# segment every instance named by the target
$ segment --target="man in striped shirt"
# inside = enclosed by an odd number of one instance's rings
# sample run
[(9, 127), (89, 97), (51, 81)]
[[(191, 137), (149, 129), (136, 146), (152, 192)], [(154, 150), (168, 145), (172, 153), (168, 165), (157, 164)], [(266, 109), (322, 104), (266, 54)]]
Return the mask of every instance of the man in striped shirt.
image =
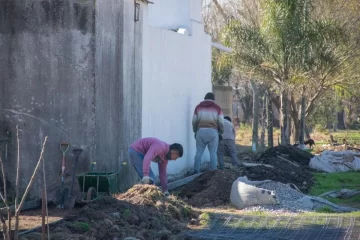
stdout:
[(200, 104), (196, 106), (194, 113), (192, 122), (193, 128), (195, 135), (197, 151), (196, 153), (194, 167), (196, 173), (200, 172), (201, 159), (206, 146), (208, 147), (210, 154), (210, 170), (217, 170), (217, 151), (219, 140), (219, 135), (223, 134), (224, 128), (224, 120), (223, 113), (220, 107), (215, 102), (215, 97), (213, 93), (207, 93), (204, 100)]

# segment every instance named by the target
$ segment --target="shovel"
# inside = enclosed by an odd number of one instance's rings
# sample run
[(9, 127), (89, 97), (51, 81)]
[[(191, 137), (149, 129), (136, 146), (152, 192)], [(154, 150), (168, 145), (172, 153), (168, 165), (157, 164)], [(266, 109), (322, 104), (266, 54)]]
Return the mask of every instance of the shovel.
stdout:
[(65, 189), (64, 187), (64, 183), (65, 165), (65, 160), (66, 152), (68, 151), (69, 147), (69, 143), (63, 142), (60, 144), (60, 148), (62, 152), (62, 161), (61, 180), (61, 188), (57, 190), (58, 207), (62, 209), (64, 208), (64, 204), (65, 200), (67, 197), (68, 193), (68, 189)]
[(76, 199), (76, 194), (75, 196), (73, 191), (74, 187), (75, 179), (76, 175), (76, 171), (78, 162), (80, 156), (83, 151), (83, 149), (77, 148), (72, 150), (75, 156), (75, 162), (73, 171), (72, 180), (71, 188), (69, 198), (68, 196), (65, 203), (65, 207), (68, 209), (70, 209), (74, 208)]

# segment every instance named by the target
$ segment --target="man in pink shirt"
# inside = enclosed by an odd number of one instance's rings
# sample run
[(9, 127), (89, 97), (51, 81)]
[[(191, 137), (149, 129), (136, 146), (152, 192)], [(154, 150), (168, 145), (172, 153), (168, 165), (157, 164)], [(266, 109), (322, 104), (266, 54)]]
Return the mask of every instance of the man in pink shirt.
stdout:
[(175, 143), (170, 145), (158, 139), (154, 138), (144, 138), (137, 141), (130, 145), (129, 152), (129, 157), (136, 170), (142, 179), (142, 183), (147, 184), (153, 184), (154, 182), (155, 176), (151, 169), (150, 162), (154, 162), (158, 163), (159, 173), (160, 182), (162, 187), (162, 191), (167, 195), (169, 195), (168, 189), (167, 174), (166, 175), (168, 160), (175, 160), (182, 157), (183, 153), (183, 148), (181, 144)]

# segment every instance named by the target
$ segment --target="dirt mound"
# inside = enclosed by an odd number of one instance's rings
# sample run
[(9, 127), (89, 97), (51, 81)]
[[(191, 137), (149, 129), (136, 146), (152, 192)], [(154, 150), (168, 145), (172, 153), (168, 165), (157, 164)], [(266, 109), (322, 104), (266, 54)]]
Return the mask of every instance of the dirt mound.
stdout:
[(275, 168), (261, 167), (246, 168), (243, 172), (249, 179), (254, 180), (263, 180), (267, 179), (280, 182), (285, 184), (288, 183), (292, 183), (296, 185), (299, 189), (305, 193), (308, 193), (309, 189), (314, 184), (312, 177), (312, 171), (309, 167), (309, 163), (313, 155), (296, 147), (289, 145), (285, 146), (280, 146), (269, 149), (266, 151), (256, 159), (256, 162), (271, 165)]
[(205, 172), (190, 183), (187, 184), (180, 188), (179, 191), (178, 196), (184, 199), (184, 201), (193, 206), (198, 207), (212, 207), (216, 206), (225, 205), (229, 203), (230, 192), (232, 183), (240, 176), (240, 171), (230, 170), (218, 170), (216, 171), (211, 171)]
[(259, 162), (270, 164), (272, 163), (274, 158), (276, 159), (279, 156), (288, 160), (295, 163), (300, 164), (304, 166), (308, 166), (310, 162), (310, 159), (315, 156), (306, 151), (304, 151), (296, 147), (289, 145), (285, 146), (281, 145), (273, 148), (271, 148), (266, 151), (255, 160)]
[(148, 185), (136, 185), (125, 193), (112, 197), (107, 197), (100, 199), (72, 212), (72, 213), (65, 217), (65, 221), (55, 226), (51, 230), (55, 235), (51, 239), (62, 239), (61, 236), (65, 236), (80, 234), (85, 237), (90, 237), (93, 239), (112, 239), (117, 238), (122, 239), (126, 237), (134, 237), (145, 240), (156, 239), (170, 239), (171, 236), (175, 236), (181, 233), (186, 227), (190, 220), (199, 216), (199, 213), (195, 211), (183, 202), (172, 196), (166, 198), (157, 187)]
[(194, 181), (180, 188), (178, 196), (184, 199), (184, 201), (195, 207), (211, 207), (230, 204), (230, 195), (232, 183), (240, 176), (246, 176), (251, 180), (272, 180), (286, 184), (289, 183), (295, 184), (302, 192), (307, 193), (314, 182), (312, 178), (311, 170), (308, 166), (310, 159), (313, 155), (290, 145), (288, 146), (281, 146), (269, 149), (255, 159), (247, 156), (245, 162), (249, 162), (274, 166), (272, 167), (261, 166), (251, 167), (242, 167), (238, 169), (233, 169), (204, 172), (201, 176), (197, 177)]

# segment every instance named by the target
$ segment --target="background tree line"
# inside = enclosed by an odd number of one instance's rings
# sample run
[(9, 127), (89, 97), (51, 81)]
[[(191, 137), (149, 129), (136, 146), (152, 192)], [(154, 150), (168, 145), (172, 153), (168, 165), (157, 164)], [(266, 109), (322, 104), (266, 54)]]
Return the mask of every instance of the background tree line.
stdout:
[(279, 125), (281, 129), (281, 143), (286, 144), (291, 140), (303, 142), (307, 127), (319, 126), (332, 129), (359, 128), (358, 116), (360, 108), (360, 93), (358, 89), (360, 73), (358, 67), (359, 62), (360, 20), (359, 12), (360, 8), (360, 3), (355, 0), (344, 1), (340, 0), (235, 0), (207, 0), (203, 2), (204, 8), (203, 16), (207, 31), (212, 37), (214, 41), (219, 42), (233, 49), (233, 53), (229, 54), (213, 49), (213, 84), (218, 85), (232, 85), (235, 89), (234, 99), (238, 102), (244, 113), (244, 121), (263, 124), (262, 118), (256, 120), (257, 111), (261, 116), (267, 112), (264, 107), (273, 105), (280, 114), (279, 119)]

